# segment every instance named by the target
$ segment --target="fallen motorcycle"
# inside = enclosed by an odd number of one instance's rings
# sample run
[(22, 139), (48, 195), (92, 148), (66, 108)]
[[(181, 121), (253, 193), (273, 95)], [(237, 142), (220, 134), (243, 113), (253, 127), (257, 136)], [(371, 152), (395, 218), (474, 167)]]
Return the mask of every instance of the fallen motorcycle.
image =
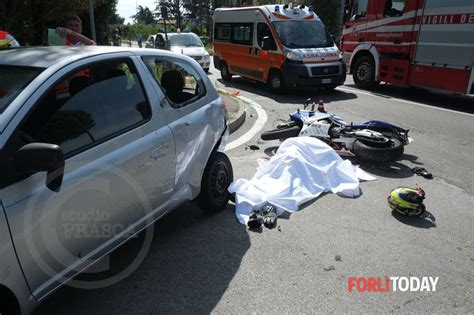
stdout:
[[(321, 102), (318, 107), (318, 111), (313, 110), (316, 104), (310, 99), (305, 101), (303, 110), (298, 110), (290, 115), (290, 120), (286, 123), (278, 125), (277, 129), (264, 132), (260, 135), (262, 140), (280, 140), (292, 137), (301, 136), (308, 136), (315, 137), (325, 142), (342, 155), (351, 156), (355, 156), (363, 160), (374, 162), (385, 162), (398, 160), (404, 151), (404, 146), (410, 143), (412, 139), (408, 137), (408, 130), (399, 127), (383, 121), (373, 120), (360, 124), (347, 123), (340, 117), (334, 114), (329, 114), (324, 111), (324, 107)], [(305, 110), (310, 105), (312, 105), (312, 110)]]

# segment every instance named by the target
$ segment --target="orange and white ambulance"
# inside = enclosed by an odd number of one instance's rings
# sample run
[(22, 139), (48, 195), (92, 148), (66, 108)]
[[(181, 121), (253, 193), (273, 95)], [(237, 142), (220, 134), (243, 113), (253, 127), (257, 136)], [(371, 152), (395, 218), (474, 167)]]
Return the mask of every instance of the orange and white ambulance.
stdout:
[(214, 13), (214, 64), (216, 68), (220, 69), (223, 80), (230, 81), (233, 74), (259, 81), (266, 82), (271, 90), (275, 92), (281, 92), (288, 88), (303, 87), (323, 87), (332, 89), (344, 83), (346, 76), (346, 67), (341, 53), (319, 17), (315, 14), (313, 6), (302, 6), (282, 5), (267, 5), (237, 8), (217, 8)]

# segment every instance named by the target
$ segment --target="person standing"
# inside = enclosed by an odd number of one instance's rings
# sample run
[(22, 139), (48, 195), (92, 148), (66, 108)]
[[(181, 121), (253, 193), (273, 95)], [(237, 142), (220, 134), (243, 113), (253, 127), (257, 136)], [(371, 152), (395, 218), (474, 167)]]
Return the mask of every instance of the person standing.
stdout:
[(141, 33), (138, 33), (136, 37), (137, 37), (137, 41), (139, 48), (142, 48), (142, 37)]
[(0, 29), (0, 49), (10, 47), (20, 47), (19, 43), (18, 42), (14, 37), (7, 32)]
[(59, 27), (55, 30), (59, 36), (66, 38), (66, 45), (71, 46), (97, 45), (93, 40), (92, 40), (83, 35), (82, 34), (82, 22), (80, 18), (76, 14), (67, 15), (64, 19), (64, 27)]

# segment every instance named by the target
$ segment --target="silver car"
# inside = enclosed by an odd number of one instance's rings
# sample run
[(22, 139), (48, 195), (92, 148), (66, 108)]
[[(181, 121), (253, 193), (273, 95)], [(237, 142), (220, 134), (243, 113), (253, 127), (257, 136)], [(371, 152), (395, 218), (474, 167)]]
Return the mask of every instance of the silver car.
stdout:
[[(156, 34), (155, 41), (155, 47), (161, 49), (165, 49), (170, 50), (174, 52), (186, 55), (194, 59), (199, 63), (206, 73), (208, 73), (210, 65), (210, 55), (206, 50), (203, 43), (199, 37), (195, 33), (189, 32), (184, 32), (176, 33), (168, 33), (167, 34), (161, 33)], [(169, 40), (166, 43), (166, 38)]]
[[(113, 250), (140, 232), (147, 233), (153, 222), (184, 202), (195, 200), (204, 211), (216, 211), (225, 208), (229, 199), (228, 186), (233, 179), (232, 167), (228, 158), (222, 151), (227, 136), (226, 113), (223, 103), (200, 66), (191, 58), (163, 50), (89, 46), (28, 48), (0, 51), (0, 314), (15, 312), (29, 313), (39, 303), (64, 283), (82, 288), (104, 286), (122, 279), (126, 273), (98, 282), (82, 282), (73, 277), (103, 260)], [(133, 270), (146, 253), (146, 246), (126, 271)]]

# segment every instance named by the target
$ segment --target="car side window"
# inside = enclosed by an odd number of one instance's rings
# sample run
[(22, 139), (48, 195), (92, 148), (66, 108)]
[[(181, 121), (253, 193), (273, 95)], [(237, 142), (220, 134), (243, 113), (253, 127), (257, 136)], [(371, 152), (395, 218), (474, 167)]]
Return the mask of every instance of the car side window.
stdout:
[(88, 146), (94, 145), (133, 128), (147, 121), (151, 115), (151, 110), (134, 66), (130, 59), (119, 59), (111, 61), (95, 63), (74, 71), (63, 80), (52, 88), (39, 102), (22, 126), (21, 131), (28, 135), (36, 142), (52, 143), (61, 146), (66, 155), (79, 151)]
[(173, 107), (178, 108), (185, 106), (203, 97), (206, 93), (202, 77), (195, 67), (186, 61), (172, 58), (148, 56), (142, 58), (155, 80), (161, 88)]

